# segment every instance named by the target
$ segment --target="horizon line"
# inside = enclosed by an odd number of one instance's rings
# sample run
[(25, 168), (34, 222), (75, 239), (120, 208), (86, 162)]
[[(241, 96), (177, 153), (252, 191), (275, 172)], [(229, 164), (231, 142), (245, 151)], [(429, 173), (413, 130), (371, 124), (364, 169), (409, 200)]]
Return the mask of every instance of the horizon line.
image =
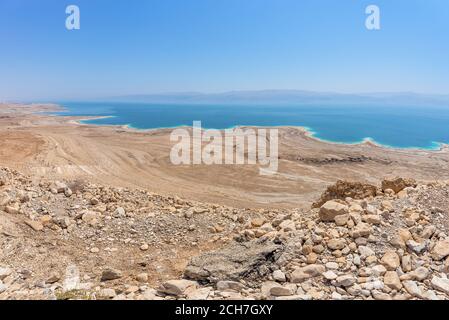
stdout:
[(425, 96), (445, 98), (449, 98), (449, 93), (436, 93), (413, 91), (373, 91), (353, 92), (331, 91), (324, 91), (301, 89), (253, 89), (247, 90), (231, 89), (233, 90), (217, 91), (161, 91), (149, 93), (127, 93), (111, 96), (99, 96), (81, 97), (77, 98), (73, 97), (35, 98), (28, 98), (24, 99), (20, 98), (6, 99), (1, 99), (0, 102), (5, 103), (23, 103), (28, 102), (44, 103), (39, 101), (73, 101), (96, 100), (103, 100), (107, 101), (109, 99), (115, 100), (115, 99), (135, 97), (168, 96), (196, 95), (201, 96), (214, 96), (230, 94), (249, 93), (296, 93), (329, 95), (348, 96), (362, 96), (366, 97), (374, 95), (410, 95)]

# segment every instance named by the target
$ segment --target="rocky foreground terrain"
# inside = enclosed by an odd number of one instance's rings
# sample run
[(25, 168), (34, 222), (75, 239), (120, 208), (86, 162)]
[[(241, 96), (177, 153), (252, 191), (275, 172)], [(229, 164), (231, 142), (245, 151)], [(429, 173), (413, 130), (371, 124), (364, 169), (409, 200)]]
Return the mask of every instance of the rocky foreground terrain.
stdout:
[(163, 196), (143, 190), (110, 187), (77, 181), (51, 181), (27, 177), (14, 170), (0, 168), (0, 299), (296, 299), (300, 300), (323, 299), (423, 299), (449, 299), (449, 183), (441, 182), (421, 184), (409, 179), (385, 179), (380, 186), (341, 181), (327, 189), (310, 210), (288, 209), (239, 209)]

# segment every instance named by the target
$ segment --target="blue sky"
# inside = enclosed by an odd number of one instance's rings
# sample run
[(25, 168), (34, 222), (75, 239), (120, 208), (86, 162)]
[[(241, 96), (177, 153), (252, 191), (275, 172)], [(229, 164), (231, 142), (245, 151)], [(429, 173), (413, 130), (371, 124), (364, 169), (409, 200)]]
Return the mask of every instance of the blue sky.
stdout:
[[(320, 91), (353, 92), (405, 91), (449, 94), (449, 1), (445, 0), (233, 0), (39, 0), (0, 0), (0, 100), (84, 99), (119, 95), (182, 91), (220, 92), (231, 90), (296, 89)], [(370, 31), (365, 28), (365, 7), (370, 4), (379, 5), (381, 12), (381, 31)], [(65, 7), (71, 4), (79, 5), (81, 13), (81, 30), (69, 31), (65, 29)]]

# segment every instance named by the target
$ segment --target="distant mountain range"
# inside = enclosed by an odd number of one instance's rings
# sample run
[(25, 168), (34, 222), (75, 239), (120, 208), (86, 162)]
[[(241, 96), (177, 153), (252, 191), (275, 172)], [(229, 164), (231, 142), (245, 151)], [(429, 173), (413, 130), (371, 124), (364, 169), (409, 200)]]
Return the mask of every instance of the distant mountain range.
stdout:
[(234, 91), (219, 93), (177, 92), (173, 93), (153, 94), (140, 94), (112, 97), (102, 100), (122, 102), (163, 103), (190, 104), (294, 104), (318, 104), (322, 103), (339, 105), (342, 104), (385, 104), (410, 106), (411, 105), (434, 105), (449, 106), (449, 95), (437, 95), (410, 93), (406, 92), (402, 93), (373, 93), (347, 94), (328, 92), (318, 92), (298, 90), (262, 90), (258, 91)]

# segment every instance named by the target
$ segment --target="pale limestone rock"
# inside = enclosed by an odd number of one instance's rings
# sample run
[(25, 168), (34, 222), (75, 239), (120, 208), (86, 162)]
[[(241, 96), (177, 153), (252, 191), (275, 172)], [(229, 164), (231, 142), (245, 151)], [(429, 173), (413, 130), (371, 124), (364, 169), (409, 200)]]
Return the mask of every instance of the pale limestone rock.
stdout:
[(188, 290), (193, 290), (197, 288), (197, 283), (194, 281), (187, 280), (183, 279), (179, 280), (173, 280), (165, 281), (158, 290), (159, 292), (170, 295), (178, 296), (185, 295)]
[(420, 254), (427, 250), (427, 241), (418, 242), (414, 240), (408, 240), (406, 243), (407, 247), (412, 251), (418, 254)]
[(114, 289), (109, 288), (105, 288), (100, 290), (99, 295), (100, 297), (108, 299), (112, 299), (112, 298), (116, 297), (116, 293)]
[(330, 270), (328, 271), (327, 271), (323, 273), (323, 277), (328, 280), (334, 280), (338, 278), (336, 277), (338, 277), (336, 273)]
[(376, 255), (375, 254), (374, 250), (366, 246), (359, 246), (358, 249), (358, 251), (362, 259), (364, 259), (370, 256)]
[(230, 290), (238, 292), (242, 290), (244, 287), (244, 285), (239, 282), (235, 281), (231, 281), (223, 280), (222, 281), (218, 281), (216, 285), (217, 289), (217, 290), (224, 291), (228, 291)]
[(334, 217), (334, 220), (337, 226), (344, 226), (348, 223), (349, 217), (349, 215), (348, 214), (344, 214), (342, 215), (338, 215)]
[(12, 269), (5, 267), (0, 267), (0, 280), (2, 280), (6, 278), (7, 277), (12, 274)]
[(377, 225), (381, 223), (381, 216), (377, 214), (373, 215), (366, 215), (362, 217), (362, 221), (366, 222), (367, 223)]
[(437, 260), (441, 260), (445, 258), (447, 256), (449, 256), (449, 239), (444, 239), (446, 240), (441, 240), (436, 244), (431, 253), (432, 253), (432, 255), (433, 259)]
[(276, 281), (280, 282), (284, 282), (286, 281), (286, 277), (284, 273), (280, 270), (275, 270), (272, 275), (273, 279)]
[(351, 232), (351, 235), (353, 238), (366, 237), (370, 235), (372, 231), (372, 227), (369, 224), (361, 222), (355, 226)]
[(295, 284), (289, 283), (290, 284), (280, 285), (279, 284), (270, 288), (270, 295), (273, 296), (290, 296), (295, 294), (297, 288)]
[(396, 271), (387, 271), (384, 276), (384, 281), (385, 285), (392, 289), (396, 290), (398, 291), (402, 289), (402, 284)]
[(30, 220), (26, 220), (25, 223), (35, 231), (42, 231), (44, 228), (43, 224), (39, 221)]
[(418, 286), (416, 282), (411, 280), (408, 280), (401, 282), (408, 293), (415, 297), (422, 298), (422, 293)]
[(295, 269), (291, 274), (290, 277), (291, 282), (296, 283), (298, 283), (311, 278), (319, 276), (324, 272), (325, 272), (325, 266), (316, 264), (312, 264), (307, 266), (300, 268)]
[(434, 276), (431, 281), (431, 284), (433, 288), (442, 292), (449, 295), (449, 279), (441, 278)]
[(400, 265), (400, 259), (398, 255), (395, 251), (391, 250), (387, 250), (383, 256), (381, 260), (381, 263), (385, 266), (388, 271), (392, 271), (397, 269)]
[(340, 250), (344, 248), (346, 243), (345, 239), (340, 238), (338, 239), (332, 239), (327, 242), (327, 245), (329, 249), (334, 250)]
[(137, 275), (136, 278), (137, 281), (144, 283), (148, 282), (148, 274), (146, 273), (141, 273)]
[(204, 288), (200, 288), (192, 290), (187, 292), (187, 299), (190, 300), (207, 300), (207, 299), (210, 295), (212, 291), (212, 288), (210, 287), (202, 287)]
[(344, 275), (337, 277), (335, 280), (335, 285), (338, 286), (348, 287), (353, 285), (356, 281), (356, 279), (354, 276), (350, 275)]
[(348, 206), (336, 201), (332, 200), (329, 201), (322, 205), (319, 211), (319, 216), (322, 221), (334, 221), (335, 216), (343, 215), (348, 213)]
[(92, 211), (85, 211), (82, 216), (82, 220), (86, 223), (90, 225), (93, 225), (97, 223), (98, 221), (97, 217), (97, 213), (96, 213)]

